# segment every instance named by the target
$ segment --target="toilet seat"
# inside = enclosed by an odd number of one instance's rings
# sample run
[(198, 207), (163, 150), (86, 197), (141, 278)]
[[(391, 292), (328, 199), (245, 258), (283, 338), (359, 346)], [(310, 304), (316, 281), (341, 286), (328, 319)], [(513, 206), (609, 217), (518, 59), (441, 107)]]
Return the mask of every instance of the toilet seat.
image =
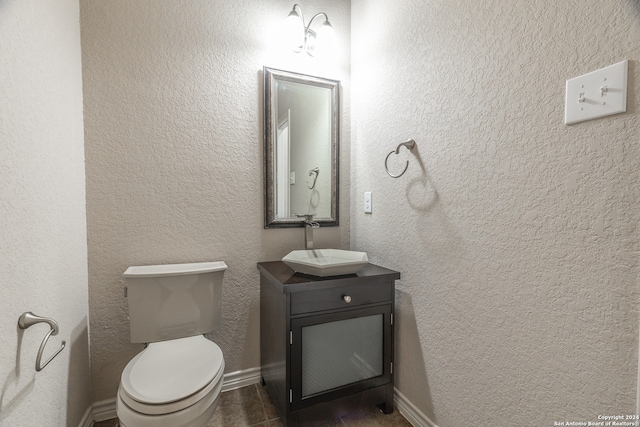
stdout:
[(133, 358), (127, 365), (122, 374), (119, 394), (124, 403), (133, 410), (142, 414), (158, 415), (176, 412), (193, 405), (205, 397), (221, 383), (224, 370), (224, 361), (222, 352), (216, 344), (202, 335), (148, 344), (147, 348)]

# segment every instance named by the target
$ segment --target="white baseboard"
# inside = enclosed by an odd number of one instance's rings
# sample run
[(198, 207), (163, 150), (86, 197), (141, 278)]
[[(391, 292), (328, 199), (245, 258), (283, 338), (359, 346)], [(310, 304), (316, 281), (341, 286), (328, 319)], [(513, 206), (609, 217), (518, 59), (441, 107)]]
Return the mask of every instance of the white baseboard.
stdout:
[(89, 407), (85, 412), (79, 424), (79, 427), (92, 427), (93, 423), (94, 423), (92, 411), (92, 407)]
[(116, 418), (116, 398), (112, 398), (97, 402), (94, 402), (91, 409), (92, 415), (92, 420), (95, 422), (103, 421)]
[[(394, 403), (399, 412), (415, 427), (439, 427), (424, 414), (399, 391), (395, 388), (394, 393)], [(103, 421), (116, 418), (116, 398), (111, 398), (99, 402), (95, 402), (85, 413), (79, 427), (91, 427), (94, 422)], [(222, 390), (224, 392), (259, 383), (261, 379), (261, 371), (260, 367), (255, 367), (244, 370), (232, 372), (224, 375)]]
[[(116, 418), (116, 397), (93, 403), (92, 407), (88, 408), (79, 427), (90, 427), (96, 422), (103, 421)], [(261, 371), (260, 367), (256, 367), (230, 373), (224, 375), (223, 381), (222, 392), (225, 392), (250, 385), (259, 383), (261, 378)]]
[(224, 375), (222, 390), (224, 392), (247, 386), (259, 383), (261, 380), (261, 367), (255, 367), (244, 370), (238, 371), (230, 373)]
[(400, 392), (396, 389), (394, 389), (394, 403), (399, 412), (415, 427), (438, 427), (432, 420), (423, 413)]

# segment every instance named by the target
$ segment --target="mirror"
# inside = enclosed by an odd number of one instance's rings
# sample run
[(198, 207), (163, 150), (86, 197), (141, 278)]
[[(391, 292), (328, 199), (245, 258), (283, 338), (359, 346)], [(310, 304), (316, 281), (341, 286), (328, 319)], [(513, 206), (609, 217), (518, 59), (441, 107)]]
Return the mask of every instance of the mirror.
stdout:
[(313, 220), (324, 226), (338, 226), (338, 170), (339, 136), (339, 81), (316, 77), (264, 67), (265, 137), (265, 228), (305, 227), (304, 219), (297, 215), (313, 214)]

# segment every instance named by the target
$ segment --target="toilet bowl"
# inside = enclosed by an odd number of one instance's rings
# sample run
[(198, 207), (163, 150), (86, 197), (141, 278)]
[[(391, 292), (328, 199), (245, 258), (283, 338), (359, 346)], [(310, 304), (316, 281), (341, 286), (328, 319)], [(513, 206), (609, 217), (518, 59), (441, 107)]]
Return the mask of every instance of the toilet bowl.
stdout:
[(151, 344), (129, 362), (122, 373), (117, 400), (117, 413), (122, 427), (181, 427), (204, 426), (212, 416), (217, 405), (223, 381), (224, 363), (222, 352), (216, 344), (202, 336), (196, 336)]
[(128, 363), (122, 373), (117, 396), (116, 412), (122, 427), (205, 427), (216, 409), (222, 386), (225, 363), (221, 349), (201, 334), (216, 329), (219, 322), (222, 275), (227, 266), (221, 262), (214, 263), (180, 264), (158, 266), (130, 267), (125, 273), (129, 290), (128, 296), (132, 342), (150, 343)]

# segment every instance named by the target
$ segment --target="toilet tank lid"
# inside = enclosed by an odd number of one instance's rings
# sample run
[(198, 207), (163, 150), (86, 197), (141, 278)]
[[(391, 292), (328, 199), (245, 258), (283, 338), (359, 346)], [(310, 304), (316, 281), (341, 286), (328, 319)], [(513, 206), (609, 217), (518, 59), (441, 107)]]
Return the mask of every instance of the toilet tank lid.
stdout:
[(226, 270), (227, 266), (224, 262), (220, 261), (214, 262), (187, 263), (179, 264), (150, 265), (146, 266), (131, 266), (122, 274), (126, 278), (136, 278), (153, 277), (172, 276), (194, 274), (201, 274)]

